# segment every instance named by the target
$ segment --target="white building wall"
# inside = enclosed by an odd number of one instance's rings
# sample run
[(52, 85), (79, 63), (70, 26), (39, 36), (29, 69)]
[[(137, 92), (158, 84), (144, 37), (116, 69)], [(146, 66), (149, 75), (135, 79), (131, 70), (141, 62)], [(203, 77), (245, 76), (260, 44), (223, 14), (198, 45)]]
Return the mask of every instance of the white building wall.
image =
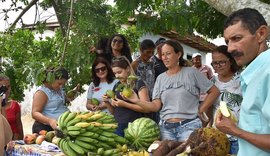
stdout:
[[(200, 53), (202, 56), (202, 64), (209, 64), (205, 62), (208, 62), (206, 61), (208, 57), (206, 55), (207, 53), (199, 51), (200, 50), (191, 47), (187, 45), (180, 42), (183, 47), (184, 51), (184, 57), (182, 58), (187, 59), (188, 54), (191, 58), (192, 56), (192, 54), (196, 53)], [(148, 33), (144, 35), (139, 39), (139, 42), (143, 41), (145, 39), (150, 39), (154, 41), (155, 42), (161, 37), (165, 38), (166, 39), (170, 39), (159, 35), (155, 35), (150, 33)], [(139, 54), (135, 54), (136, 56)]]

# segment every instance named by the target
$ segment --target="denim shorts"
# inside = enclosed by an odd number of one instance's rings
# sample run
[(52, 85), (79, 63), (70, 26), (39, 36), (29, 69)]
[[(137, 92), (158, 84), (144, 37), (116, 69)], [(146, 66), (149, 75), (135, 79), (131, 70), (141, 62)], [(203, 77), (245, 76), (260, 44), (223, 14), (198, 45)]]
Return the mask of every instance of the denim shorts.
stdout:
[(238, 140), (233, 140), (235, 141), (230, 141), (230, 149), (229, 154), (237, 155), (239, 149)]
[(194, 130), (202, 127), (202, 123), (200, 119), (198, 118), (197, 118), (185, 123), (178, 122), (174, 123), (169, 123), (163, 120), (160, 120), (159, 124), (161, 135), (161, 140), (170, 140), (179, 141), (183, 141), (187, 140), (189, 136)]

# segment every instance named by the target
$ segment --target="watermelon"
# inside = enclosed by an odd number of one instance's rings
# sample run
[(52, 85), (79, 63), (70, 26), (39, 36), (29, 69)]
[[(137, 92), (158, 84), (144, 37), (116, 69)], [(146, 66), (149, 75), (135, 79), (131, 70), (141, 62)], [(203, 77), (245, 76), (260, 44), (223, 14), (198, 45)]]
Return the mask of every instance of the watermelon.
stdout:
[(160, 136), (160, 132), (159, 127), (156, 123), (156, 122), (149, 118), (142, 117), (137, 119), (131, 123), (129, 123), (127, 128), (124, 130), (125, 136), (125, 137), (128, 141), (130, 146), (134, 148), (136, 150), (146, 150), (154, 141), (159, 140)]

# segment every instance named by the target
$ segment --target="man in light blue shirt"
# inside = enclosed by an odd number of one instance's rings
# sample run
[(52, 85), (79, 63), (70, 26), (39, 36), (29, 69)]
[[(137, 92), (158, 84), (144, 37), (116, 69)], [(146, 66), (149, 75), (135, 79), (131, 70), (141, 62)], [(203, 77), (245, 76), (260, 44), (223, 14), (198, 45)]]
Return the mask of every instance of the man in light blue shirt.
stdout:
[(267, 24), (263, 16), (255, 9), (246, 8), (237, 11), (230, 15), (225, 22), (224, 29), (224, 37), (228, 47), (228, 52), (230, 52), (236, 61), (238, 65), (245, 68), (241, 74), (241, 87), (243, 95), (243, 101), (241, 105), (240, 116), (238, 127), (230, 118), (223, 117), (220, 113), (217, 117), (216, 124), (217, 128), (225, 133), (233, 135), (239, 138), (239, 150), (237, 155), (242, 156), (270, 156), (270, 89), (270, 51), (267, 46), (266, 42), (269, 32)]

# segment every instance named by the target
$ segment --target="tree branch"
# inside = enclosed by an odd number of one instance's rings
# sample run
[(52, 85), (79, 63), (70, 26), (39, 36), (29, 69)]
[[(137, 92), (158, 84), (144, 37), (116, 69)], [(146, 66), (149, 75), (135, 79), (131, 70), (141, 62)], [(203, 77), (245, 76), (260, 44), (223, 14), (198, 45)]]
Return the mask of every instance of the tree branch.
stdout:
[(38, 0), (33, 0), (29, 3), (30, 4), (26, 6), (15, 20), (9, 28), (8, 31), (10, 31), (14, 29), (17, 23), (28, 10), (38, 2)]
[(231, 14), (233, 12), (240, 9), (250, 7), (248, 8), (253, 8), (259, 11), (264, 17), (267, 23), (270, 24), (270, 13), (269, 15), (270, 9), (270, 5), (267, 4), (258, 0), (253, 0), (252, 2), (247, 0), (236, 0), (238, 1), (232, 0), (223, 1), (221, 0), (204, 0), (204, 1), (217, 10), (223, 14), (227, 16)]
[(69, 21), (68, 24), (67, 33), (65, 37), (65, 41), (61, 60), (61, 65), (65, 64), (64, 63), (64, 60), (65, 56), (68, 43), (69, 39), (70, 28), (71, 26), (73, 15), (73, 6), (74, 2), (75, 1), (71, 0), (70, 13)]
[(62, 19), (61, 16), (61, 12), (58, 6), (61, 6), (59, 5), (53, 0), (51, 0), (52, 5), (55, 11), (56, 15), (59, 25), (59, 26), (61, 30), (63, 38), (64, 37), (66, 33), (65, 28), (65, 23)]

